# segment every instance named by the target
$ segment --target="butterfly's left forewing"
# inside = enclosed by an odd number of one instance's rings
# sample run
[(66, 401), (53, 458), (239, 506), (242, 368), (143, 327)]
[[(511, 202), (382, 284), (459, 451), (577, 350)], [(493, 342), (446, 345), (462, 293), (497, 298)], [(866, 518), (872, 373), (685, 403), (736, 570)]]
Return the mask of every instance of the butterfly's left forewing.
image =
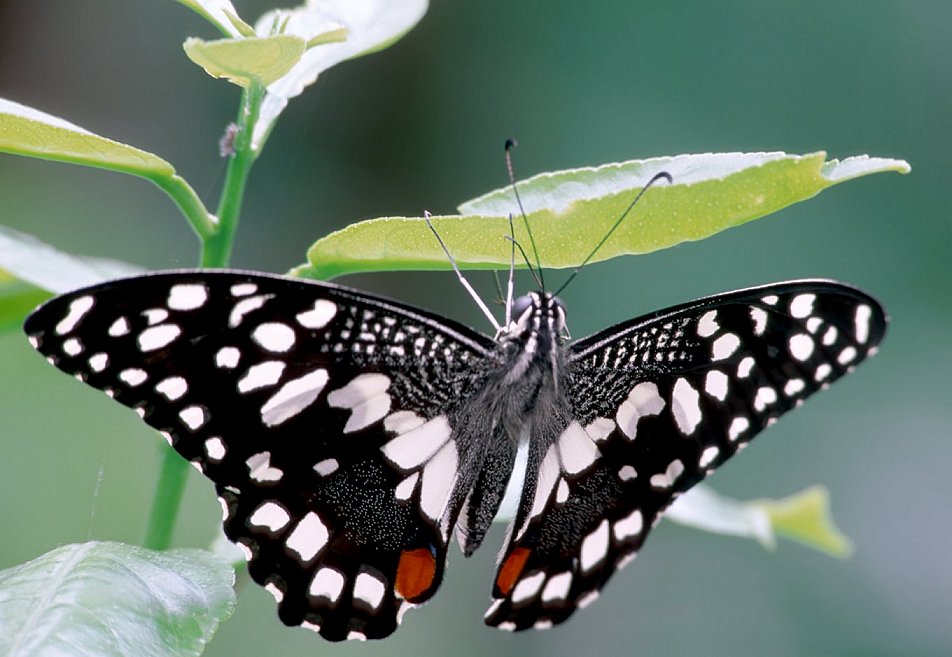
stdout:
[(692, 487), (743, 447), (757, 433), (874, 352), (885, 332), (886, 317), (878, 302), (852, 287), (825, 281), (802, 281), (746, 290), (704, 299), (622, 324), (575, 343), (569, 349), (569, 420), (556, 436), (534, 436), (535, 458), (530, 454), (527, 486), (497, 573), (487, 623), (505, 629), (547, 627), (565, 620), (577, 609), (589, 604), (614, 572), (633, 558), (649, 530), (676, 496)]
[(214, 482), (223, 507), (225, 534), (245, 552), (251, 577), (275, 595), (283, 622), (318, 629), (327, 639), (380, 638), (394, 631), (404, 610), (431, 597), (441, 580), (451, 525), (462, 501), (456, 491), (457, 467), (475, 446), (460, 439), (448, 409), (479, 385), (480, 362), (490, 354), (493, 340), (448, 321), (344, 288), (253, 274), (203, 272), (159, 274), (109, 283), (56, 298), (31, 315), (25, 327), (36, 347), (56, 366), (134, 408), (146, 422), (160, 431), (174, 448)]

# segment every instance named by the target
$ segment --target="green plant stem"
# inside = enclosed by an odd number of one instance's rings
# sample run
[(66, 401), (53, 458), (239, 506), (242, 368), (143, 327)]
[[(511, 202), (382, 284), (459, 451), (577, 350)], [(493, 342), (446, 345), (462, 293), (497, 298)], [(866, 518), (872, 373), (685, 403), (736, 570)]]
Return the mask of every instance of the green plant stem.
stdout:
[[(197, 232), (202, 242), (200, 261), (202, 267), (226, 267), (229, 262), (247, 179), (255, 159), (252, 147), (252, 133), (265, 91), (263, 85), (257, 83), (244, 90), (237, 122), (238, 133), (234, 146), (235, 152), (229, 162), (218, 208), (217, 222), (209, 216), (192, 189), (178, 175), (169, 180), (169, 185), (159, 185), (174, 199)], [(187, 478), (187, 462), (172, 449), (163, 446), (162, 463), (146, 531), (144, 546), (156, 550), (164, 550), (170, 546)]]
[(169, 195), (189, 222), (202, 242), (213, 236), (217, 229), (216, 222), (193, 189), (184, 179), (177, 175), (169, 177), (161, 176), (150, 177), (148, 179)]

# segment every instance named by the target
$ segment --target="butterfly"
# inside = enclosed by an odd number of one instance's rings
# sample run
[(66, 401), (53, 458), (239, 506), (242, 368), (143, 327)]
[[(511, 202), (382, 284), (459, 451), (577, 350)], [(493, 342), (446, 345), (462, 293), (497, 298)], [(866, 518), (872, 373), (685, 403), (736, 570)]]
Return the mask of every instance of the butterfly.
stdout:
[(853, 287), (824, 279), (785, 282), (712, 296), (633, 319), (570, 343), (566, 306), (552, 293), (534, 291), (511, 302), (505, 323), (494, 338), (427, 311), (337, 285), (248, 272), (195, 270), (163, 272), (100, 284), (54, 298), (35, 311), (24, 324), (32, 343), (53, 365), (130, 407), (213, 482), (223, 509), (225, 535), (244, 552), (251, 578), (274, 595), (283, 623), (310, 628), (330, 640), (383, 638), (395, 631), (406, 611), (430, 599), (441, 584), (449, 545), (455, 538), (467, 556), (482, 544), (515, 469), (525, 480), (492, 584), (486, 623), (504, 630), (551, 627), (591, 603), (614, 573), (631, 561), (669, 504), (743, 448), (761, 430), (873, 354), (885, 333), (887, 318), (878, 301)]

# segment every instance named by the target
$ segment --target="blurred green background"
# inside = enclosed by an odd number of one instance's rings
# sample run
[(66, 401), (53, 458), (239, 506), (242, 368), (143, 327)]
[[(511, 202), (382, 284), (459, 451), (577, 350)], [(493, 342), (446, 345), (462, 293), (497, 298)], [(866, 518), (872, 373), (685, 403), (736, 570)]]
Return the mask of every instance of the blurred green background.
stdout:
[[(770, 554), (753, 543), (661, 523), (634, 565), (616, 577), (596, 603), (556, 630), (508, 635), (482, 626), (493, 570), (494, 540), (470, 561), (451, 551), (448, 575), (435, 602), (408, 615), (400, 632), (384, 643), (336, 646), (279, 624), (271, 597), (255, 586), (243, 589), (236, 615), (222, 627), (206, 655), (424, 654), (485, 655), (952, 655), (952, 440), (952, 335), (950, 148), (952, 144), (952, 4), (948, 0), (736, 2), (462, 2), (437, 1), (419, 26), (388, 51), (335, 67), (286, 110), (252, 176), (234, 257), (235, 266), (281, 272), (302, 261), (308, 243), (359, 218), (452, 211), (459, 202), (506, 183), (501, 147), (506, 136), (519, 137), (516, 168), (521, 178), (545, 170), (685, 152), (783, 150), (799, 154), (825, 148), (833, 158), (863, 153), (905, 158), (914, 166), (911, 176), (877, 175), (837, 187), (806, 203), (699, 243), (588, 267), (565, 295), (572, 332), (578, 337), (622, 319), (702, 295), (791, 277), (822, 276), (846, 280), (878, 294), (892, 315), (892, 329), (878, 357), (774, 427), (711, 480), (719, 491), (739, 497), (784, 496), (817, 481), (830, 487), (836, 518), (857, 545), (854, 558), (841, 562), (787, 542)], [(186, 36), (215, 36), (198, 17), (172, 1), (0, 2), (0, 94), (169, 159), (209, 203), (216, 199), (223, 172), (216, 141), (236, 110), (238, 88), (212, 79), (186, 59), (179, 46)], [(48, 367), (19, 333), (0, 334), (0, 569), (22, 562), (63, 543), (97, 538), (139, 542), (150, 502), (159, 440), (130, 412)], [(0, 156), (0, 221), (74, 252), (123, 259), (158, 269), (195, 263), (198, 244), (170, 201), (146, 182), (110, 173)], [(450, 274), (355, 276), (343, 282), (417, 303), (483, 328), (486, 323)], [(212, 538), (220, 514), (209, 483), (192, 476), (176, 544), (202, 547)], [(238, 1), (238, 11), (251, 20), (270, 4)], [(493, 290), (488, 276), (475, 276), (483, 290)]]

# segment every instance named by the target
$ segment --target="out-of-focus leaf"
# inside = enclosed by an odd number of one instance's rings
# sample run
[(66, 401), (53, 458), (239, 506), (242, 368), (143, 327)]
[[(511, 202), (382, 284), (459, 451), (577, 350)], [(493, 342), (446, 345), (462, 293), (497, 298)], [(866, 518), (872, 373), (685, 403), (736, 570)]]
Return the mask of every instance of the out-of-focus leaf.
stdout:
[[(703, 239), (731, 227), (751, 221), (808, 198), (833, 185), (861, 176), (888, 171), (909, 172), (909, 166), (905, 161), (863, 156), (827, 162), (823, 152), (802, 156), (779, 153), (738, 153), (687, 155), (649, 159), (541, 174), (517, 184), (543, 267), (560, 268), (577, 266), (585, 259), (651, 178), (664, 170), (672, 175), (674, 183), (657, 182), (595, 255), (594, 262), (623, 255), (647, 253), (684, 242)], [(387, 217), (358, 222), (317, 241), (308, 251), (308, 263), (293, 271), (298, 276), (322, 279), (363, 271), (450, 269), (446, 256), (421, 218)], [(530, 243), (511, 188), (502, 188), (460, 205), (461, 215), (432, 217), (433, 223), (462, 269), (495, 269), (508, 267), (510, 252), (508, 215), (515, 215), (515, 239), (527, 248)]]
[(106, 280), (143, 274), (145, 269), (131, 264), (115, 260), (71, 255), (58, 250), (32, 236), (0, 225), (0, 267), (16, 277), (45, 290), (60, 293), (95, 284)]
[(20, 327), (26, 315), (41, 303), (50, 297), (51, 293), (17, 279), (7, 272), (0, 269), (0, 332), (15, 329)]
[(64, 120), (12, 101), (0, 99), (0, 152), (97, 167), (152, 178), (171, 178), (175, 173), (174, 166), (155, 155), (92, 133)]
[(303, 4), (291, 10), (282, 9), (267, 12), (254, 24), (258, 36), (268, 36), (276, 30), (301, 37), (310, 43), (321, 35), (340, 34), (345, 30), (347, 37), (345, 41), (326, 43), (310, 48), (296, 65), (283, 77), (268, 86), (268, 92), (262, 104), (252, 139), (253, 147), (257, 152), (262, 147), (275, 121), (290, 99), (298, 95), (308, 86), (314, 83), (321, 72), (342, 61), (378, 51), (395, 42), (413, 27), (427, 11), (427, 0), (308, 0)]
[(231, 615), (235, 602), (233, 569), (210, 553), (202, 550), (178, 550), (156, 552), (125, 544), (93, 542), (63, 546), (24, 564), (0, 572), (0, 653), (8, 657), (32, 657), (64, 654), (73, 657), (192, 657), (199, 656), (222, 620)]
[(829, 492), (824, 486), (816, 485), (788, 497), (778, 500), (763, 499), (751, 501), (749, 505), (760, 510), (767, 515), (775, 532), (779, 535), (799, 542), (837, 557), (849, 557), (853, 551), (853, 546), (849, 539), (834, 523), (830, 509)]
[(245, 36), (254, 36), (254, 29), (240, 18), (236, 10), (230, 0), (176, 0), (180, 3), (191, 9), (213, 24), (226, 36), (232, 37)]
[(306, 41), (299, 37), (291, 35), (277, 35), (267, 37), (223, 39), (208, 41), (196, 38), (190, 38), (186, 40), (183, 47), (188, 57), (215, 78), (225, 78), (239, 86), (248, 87), (256, 80), (267, 85), (284, 76), (301, 58), (305, 51)]

